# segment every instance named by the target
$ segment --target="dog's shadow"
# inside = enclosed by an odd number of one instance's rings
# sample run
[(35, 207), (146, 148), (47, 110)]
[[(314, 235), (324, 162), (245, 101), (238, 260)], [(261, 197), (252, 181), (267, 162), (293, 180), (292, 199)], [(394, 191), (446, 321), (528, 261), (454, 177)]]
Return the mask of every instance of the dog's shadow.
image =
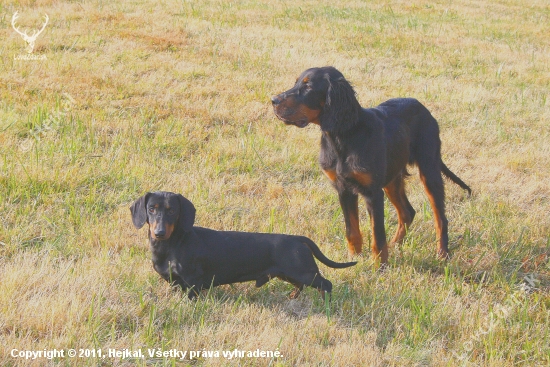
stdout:
[[(192, 300), (188, 299), (187, 292), (183, 292), (178, 286), (171, 287), (168, 303), (176, 302), (193, 314), (188, 316), (188, 321), (192, 323), (197, 314), (222, 313), (235, 315), (245, 313), (248, 306), (254, 309), (265, 309), (275, 317), (280, 317), (296, 322), (312, 318), (321, 319), (326, 319), (328, 323), (337, 322), (343, 319), (338, 316), (341, 300), (336, 300), (335, 297), (341, 297), (340, 290), (336, 290), (337, 296), (333, 291), (332, 300), (326, 299), (315, 289), (306, 287), (295, 299), (291, 297), (293, 286), (281, 280), (274, 280), (259, 288), (254, 287), (253, 283), (239, 283), (208, 288), (201, 291), (198, 297)], [(346, 297), (350, 296), (346, 290)], [(334, 320), (333, 316), (337, 316)]]
[[(280, 312), (293, 319), (298, 320), (304, 319), (316, 315), (327, 315), (327, 301), (329, 305), (329, 314), (334, 302), (325, 300), (317, 290), (307, 287), (296, 297), (291, 297), (293, 286), (281, 280), (272, 280), (270, 283), (260, 288), (253, 287), (253, 283), (239, 283), (208, 288), (203, 290), (198, 298), (189, 302), (202, 303), (223, 304), (230, 305), (233, 310), (251, 305), (269, 309), (275, 313)], [(186, 294), (176, 289), (173, 290), (180, 293), (182, 297), (186, 297)]]

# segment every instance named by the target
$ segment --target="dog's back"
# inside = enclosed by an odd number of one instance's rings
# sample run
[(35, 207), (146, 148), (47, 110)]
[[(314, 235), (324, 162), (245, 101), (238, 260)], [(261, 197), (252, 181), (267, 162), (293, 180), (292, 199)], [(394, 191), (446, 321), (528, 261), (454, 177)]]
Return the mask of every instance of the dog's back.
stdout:
[[(343, 268), (355, 265), (357, 262), (337, 263), (327, 258), (313, 241), (307, 237), (281, 234), (227, 231), (220, 231), (199, 227), (194, 227), (194, 231), (200, 243), (194, 244), (198, 259), (208, 259), (204, 263), (203, 269), (206, 274), (212, 274), (215, 284), (225, 284), (240, 281), (255, 280), (258, 272), (263, 272), (269, 268), (285, 269), (285, 273), (291, 269), (299, 267), (305, 272), (318, 272), (318, 267), (313, 256), (326, 265), (335, 268)], [(240, 280), (234, 280), (237, 273)]]

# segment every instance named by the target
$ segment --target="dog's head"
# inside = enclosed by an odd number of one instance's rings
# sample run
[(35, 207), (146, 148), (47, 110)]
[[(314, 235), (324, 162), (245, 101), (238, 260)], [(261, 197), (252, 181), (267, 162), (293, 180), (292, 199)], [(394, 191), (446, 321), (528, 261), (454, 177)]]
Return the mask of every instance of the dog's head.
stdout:
[(169, 192), (156, 192), (152, 193), (147, 193), (135, 201), (130, 208), (133, 223), (135, 227), (139, 229), (147, 222), (149, 226), (149, 234), (152, 239), (159, 240), (168, 240), (176, 230), (181, 230), (186, 232), (191, 231), (194, 223), (196, 210), (192, 203), (182, 195)]
[(347, 130), (356, 124), (359, 112), (361, 108), (351, 85), (338, 70), (333, 67), (309, 68), (301, 74), (292, 88), (272, 98), (272, 102), (275, 115), (286, 124), (290, 124), (302, 128), (311, 123), (318, 124), (323, 131), (334, 132)]

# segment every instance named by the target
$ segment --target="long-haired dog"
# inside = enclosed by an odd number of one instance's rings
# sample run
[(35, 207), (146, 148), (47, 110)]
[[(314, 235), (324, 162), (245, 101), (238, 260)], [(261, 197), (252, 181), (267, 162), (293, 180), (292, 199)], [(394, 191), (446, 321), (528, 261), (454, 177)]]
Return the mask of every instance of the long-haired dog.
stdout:
[(442, 162), (438, 123), (428, 110), (417, 99), (407, 98), (391, 99), (374, 108), (361, 108), (351, 85), (335, 67), (310, 68), (301, 74), (292, 88), (272, 98), (275, 115), (284, 122), (302, 128), (311, 123), (319, 125), (322, 131), (320, 158), (320, 164), (324, 172), (337, 190), (345, 221), (349, 255), (361, 254), (362, 250), (362, 239), (358, 218), (358, 194), (362, 195), (365, 199), (372, 226), (372, 253), (385, 265), (388, 259), (388, 254), (384, 224), (384, 191), (398, 213), (398, 229), (392, 241), (398, 242), (402, 240), (416, 213), (405, 194), (405, 179), (408, 175), (407, 165), (416, 165), (433, 209), (438, 240), (437, 254), (441, 258), (448, 258), (448, 221), (445, 215), (443, 174), (471, 194), (471, 189)]

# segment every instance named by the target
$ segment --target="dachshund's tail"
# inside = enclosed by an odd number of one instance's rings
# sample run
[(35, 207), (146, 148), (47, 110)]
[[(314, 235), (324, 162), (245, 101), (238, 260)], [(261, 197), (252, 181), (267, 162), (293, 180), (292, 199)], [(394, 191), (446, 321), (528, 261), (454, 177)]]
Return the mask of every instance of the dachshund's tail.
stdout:
[(467, 185), (457, 176), (442, 162), (442, 173), (448, 178), (465, 190), (468, 192), (468, 196), (471, 196), (471, 192), (472, 192), (471, 188)]
[(357, 264), (357, 262), (353, 262), (341, 263), (335, 262), (329, 259), (324, 255), (316, 244), (310, 239), (304, 236), (302, 243), (309, 247), (315, 258), (316, 258), (321, 262), (327, 266), (334, 268), (345, 268), (350, 267)]

